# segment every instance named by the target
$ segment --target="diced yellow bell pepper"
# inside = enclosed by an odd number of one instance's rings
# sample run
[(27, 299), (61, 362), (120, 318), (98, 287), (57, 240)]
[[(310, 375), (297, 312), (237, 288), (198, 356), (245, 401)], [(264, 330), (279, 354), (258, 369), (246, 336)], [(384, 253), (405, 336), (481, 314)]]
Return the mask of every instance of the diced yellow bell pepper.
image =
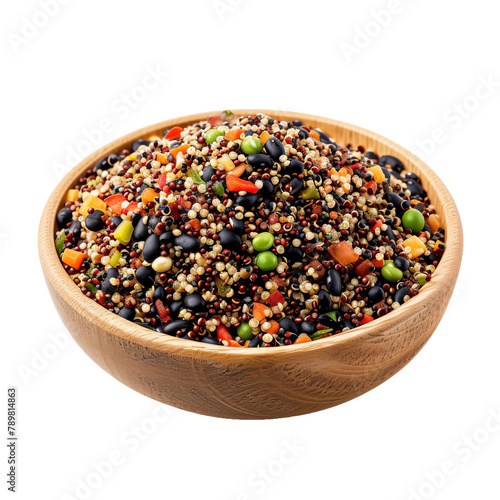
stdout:
[(80, 214), (85, 218), (88, 214), (88, 210), (91, 206), (95, 210), (99, 210), (106, 214), (108, 208), (105, 202), (96, 196), (90, 194), (79, 209)]
[(222, 165), (223, 166), (225, 171), (229, 172), (235, 169), (235, 166), (229, 155), (225, 154), (217, 160), (217, 163)]
[(67, 194), (66, 201), (67, 202), (74, 202), (78, 201), (79, 197), (79, 190), (75, 189), (70, 189)]
[(366, 168), (368, 171), (372, 172), (374, 176), (374, 180), (378, 183), (382, 183), (384, 182), (386, 178), (384, 173), (379, 165), (375, 165), (375, 166)]

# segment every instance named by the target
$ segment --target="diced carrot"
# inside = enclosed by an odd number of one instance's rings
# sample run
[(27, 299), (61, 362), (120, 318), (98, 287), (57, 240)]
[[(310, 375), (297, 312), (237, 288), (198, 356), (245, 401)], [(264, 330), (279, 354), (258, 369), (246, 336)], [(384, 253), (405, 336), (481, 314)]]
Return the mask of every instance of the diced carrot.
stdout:
[(70, 189), (67, 194), (66, 201), (67, 202), (73, 202), (78, 201), (79, 197), (79, 190), (75, 189)]
[(166, 134), (164, 138), (168, 140), (174, 139), (176, 138), (180, 138), (183, 128), (178, 126), (176, 126), (169, 130), (167, 134)]
[(256, 318), (260, 322), (264, 321), (272, 316), (272, 312), (270, 308), (264, 304), (256, 302), (254, 302), (253, 307), (253, 317)]
[(241, 128), (236, 128), (238, 129), (232, 129), (226, 132), (225, 137), (228, 141), (234, 141), (240, 139), (241, 134), (244, 132)]
[(241, 175), (245, 172), (247, 164), (245, 163), (243, 163), (237, 166), (234, 170), (230, 171), (230, 175), (237, 177), (241, 177)]
[(228, 342), (227, 340), (227, 345), (231, 347), (242, 347), (239, 343), (234, 340), (229, 340)]
[(312, 130), (310, 132), (310, 137), (313, 137), (311, 138), (318, 140), (316, 141), (320, 141), (320, 137), (318, 133), (316, 131)]
[(383, 259), (378, 260), (374, 258), (374, 259), (371, 260), (372, 265), (377, 268), (380, 268), (384, 266), (385, 264)]
[(368, 171), (372, 172), (374, 176), (374, 180), (378, 183), (383, 183), (385, 180), (385, 175), (380, 166), (379, 165), (375, 165), (375, 166), (367, 168)]
[(362, 261), (360, 264), (355, 267), (355, 271), (358, 275), (359, 276), (363, 277), (370, 273), (371, 269), (372, 263), (369, 259)]
[(162, 164), (167, 164), (168, 162), (167, 156), (162, 153), (156, 153), (155, 160)]
[(428, 219), (428, 224), (430, 228), (433, 233), (437, 231), (441, 226), (440, 225), (440, 219), (438, 215), (436, 214), (431, 214)]
[(189, 149), (190, 145), (189, 144), (185, 144), (171, 150), (170, 152), (175, 159), (177, 159), (178, 154), (181, 153), (185, 154), (188, 149)]
[(69, 266), (77, 270), (81, 267), (82, 264), (85, 257), (83, 253), (73, 250), (66, 248), (62, 256), (62, 261)]
[(435, 251), (439, 249), (440, 249), (440, 245), (445, 245), (443, 241), (439, 240), (437, 240), (434, 245), (433, 250)]
[(260, 139), (262, 144), (264, 145), (265, 143), (271, 136), (267, 131), (263, 131), (260, 135)]
[(144, 206), (149, 202), (154, 202), (155, 199), (158, 195), (157, 191), (151, 188), (146, 188), (142, 193), (141, 200)]
[(107, 209), (107, 204), (102, 200), (95, 195), (88, 196), (79, 209), (80, 214), (85, 218), (88, 214), (88, 210), (91, 206), (95, 210), (99, 210), (105, 213)]
[(327, 248), (328, 251), (333, 258), (343, 266), (345, 266), (349, 264), (357, 261), (359, 257), (354, 251), (352, 247), (345, 241), (342, 241), (336, 244), (333, 244)]
[(299, 344), (309, 342), (313, 341), (312, 340), (307, 334), (303, 333), (298, 336), (299, 337), (295, 340), (294, 344)]

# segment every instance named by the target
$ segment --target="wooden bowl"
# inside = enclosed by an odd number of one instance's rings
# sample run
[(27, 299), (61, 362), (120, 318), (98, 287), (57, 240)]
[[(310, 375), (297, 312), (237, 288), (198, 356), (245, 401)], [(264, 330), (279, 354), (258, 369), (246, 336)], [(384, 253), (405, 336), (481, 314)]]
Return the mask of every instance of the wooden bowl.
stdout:
[[(283, 111), (260, 110), (280, 120), (301, 119), (306, 126), (318, 127), (342, 145), (363, 146), (381, 155), (390, 154), (400, 158), (408, 170), (417, 173), (446, 230), (446, 251), (431, 280), (416, 297), (382, 318), (343, 334), (299, 345), (254, 349), (241, 349), (209, 345), (156, 333), (119, 317), (83, 295), (63, 269), (56, 252), (54, 242), (56, 213), (63, 206), (66, 193), (81, 175), (101, 158), (130, 146), (134, 140), (151, 138), (176, 125), (185, 126), (218, 114), (207, 112), (164, 121), (129, 134), (110, 143), (89, 156), (68, 173), (51, 194), (41, 218), (39, 233), (39, 253), (42, 267), (51, 297), (66, 327), (83, 350), (102, 368), (126, 385), (147, 396), (167, 404), (197, 413), (225, 418), (258, 419), (286, 417), (322, 410), (350, 400), (381, 384), (401, 369), (419, 352), (436, 328), (449, 302), (458, 274), (462, 253), (462, 229), (459, 215), (452, 197), (439, 177), (419, 159), (402, 147), (375, 133), (346, 123), (310, 115)], [(236, 110), (235, 115), (256, 114), (259, 110)]]

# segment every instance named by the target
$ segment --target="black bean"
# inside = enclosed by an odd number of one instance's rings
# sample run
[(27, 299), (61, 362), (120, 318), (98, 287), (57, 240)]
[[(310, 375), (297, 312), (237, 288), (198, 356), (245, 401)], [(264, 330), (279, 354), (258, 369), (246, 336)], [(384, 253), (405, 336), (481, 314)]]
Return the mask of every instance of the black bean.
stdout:
[(298, 127), (302, 126), (302, 122), (299, 120), (293, 120), (292, 122), (293, 126)]
[(118, 216), (113, 216), (111, 220), (112, 225), (116, 228), (117, 227), (120, 225), (123, 219), (122, 218)]
[(72, 222), (70, 226), (65, 231), (67, 235), (72, 234), (70, 233), (74, 234), (75, 238), (80, 238), (81, 231), (82, 227), (81, 222), (77, 220)]
[(304, 128), (301, 128), (299, 131), (299, 138), (303, 140), (309, 137), (309, 131)]
[(162, 286), (158, 286), (157, 288), (156, 286), (153, 296), (153, 300), (154, 304), (157, 300), (165, 301), (166, 297), (166, 293), (164, 288)]
[(260, 345), (261, 339), (261, 335), (257, 335), (252, 339), (251, 339), (247, 347), (251, 347), (252, 348), (257, 347)]
[(135, 309), (128, 308), (126, 307), (122, 307), (119, 312), (118, 315), (119, 316), (130, 321), (133, 321), (135, 317)]
[(265, 154), (260, 153), (258, 154), (250, 154), (247, 159), (248, 159), (248, 163), (253, 167), (257, 169), (260, 168), (264, 168), (268, 167), (269, 168), (273, 166), (273, 162), (269, 156)]
[(366, 150), (364, 154), (365, 157), (373, 160), (377, 160), (378, 162), (379, 158), (378, 155), (372, 151), (370, 150)]
[(192, 311), (201, 310), (206, 306), (206, 302), (205, 301), (200, 294), (196, 293), (190, 293), (192, 294), (187, 294), (184, 298), (184, 304), (186, 308), (192, 310)]
[(287, 331), (292, 332), (297, 334), (298, 332), (298, 328), (296, 323), (291, 318), (285, 317), (279, 321), (280, 328), (281, 326), (285, 332)]
[(381, 287), (377, 286), (373, 286), (368, 290), (367, 297), (370, 302), (374, 304), (380, 302), (385, 299), (385, 293), (383, 289)]
[(300, 248), (292, 246), (289, 246), (286, 251), (286, 255), (290, 260), (294, 261), (298, 261), (302, 260), (303, 254), (302, 250)]
[(219, 344), (218, 341), (212, 338), (207, 336), (203, 336), (201, 340), (202, 343), (212, 344), (213, 345), (217, 345)]
[(132, 146), (132, 151), (136, 151), (141, 145), (149, 146), (149, 145), (151, 141), (139, 139), (134, 142)]
[(145, 323), (141, 321), (135, 321), (133, 322), (143, 327), (153, 331), (157, 331), (157, 328), (156, 328), (150, 324), (149, 323)]
[(110, 267), (106, 272), (106, 277), (107, 279), (112, 278), (118, 278), (119, 274), (119, 272), (116, 268)]
[(331, 140), (328, 135), (327, 135), (323, 132), (319, 130), (316, 130), (320, 138), (321, 142), (325, 143), (326, 144), (330, 144), (331, 142)]
[(268, 196), (274, 194), (274, 190), (275, 190), (274, 186), (271, 181), (265, 179), (262, 181), (263, 185), (260, 191), (263, 196)]
[(319, 290), (321, 291), (318, 294), (318, 310), (321, 312), (328, 312), (332, 311), (333, 305), (333, 303), (330, 295), (327, 291), (323, 290)]
[(211, 165), (205, 165), (202, 172), (202, 178), (205, 182), (209, 182), (212, 178), (215, 173), (215, 171)]
[(231, 217), (230, 219), (230, 223), (234, 231), (240, 234), (244, 232), (244, 224), (243, 220), (236, 219), (235, 217)]
[(409, 294), (410, 287), (405, 286), (407, 287), (403, 287), (396, 291), (394, 298), (394, 301), (399, 303), (401, 305), (405, 304), (404, 303), (404, 297)]
[(146, 288), (150, 288), (154, 283), (155, 278), (156, 274), (154, 270), (153, 270), (151, 266), (142, 266), (136, 270), (135, 275), (138, 282)]
[(155, 234), (150, 234), (146, 240), (143, 247), (142, 254), (145, 260), (151, 263), (158, 257), (159, 257), (161, 253), (159, 237)]
[(409, 189), (413, 197), (414, 196), (421, 196), (421, 197), (425, 196), (425, 192), (421, 185), (417, 182), (411, 179), (406, 181), (407, 189)]
[(298, 160), (294, 159), (295, 160), (291, 160), (289, 165), (285, 168), (286, 173), (294, 174), (298, 174), (299, 175), (303, 173), (304, 169), (304, 163)]
[(103, 229), (106, 225), (102, 218), (105, 213), (99, 210), (95, 210), (85, 218), (85, 226), (91, 231), (97, 232)]
[(383, 172), (385, 176), (385, 180), (386, 182), (390, 182), (391, 173), (387, 168), (383, 167), (381, 167), (381, 169)]
[(110, 277), (108, 274), (108, 277), (103, 281), (101, 285), (101, 289), (104, 293), (112, 295), (115, 293), (118, 288), (118, 285), (112, 285), (110, 281)]
[(179, 246), (186, 252), (195, 252), (199, 250), (201, 246), (199, 240), (195, 237), (187, 234), (183, 234), (174, 238), (174, 245)]
[(173, 241), (174, 239), (173, 231), (169, 230), (160, 235), (159, 239), (160, 243), (160, 245), (163, 244), (167, 244)]
[(393, 156), (389, 155), (385, 155), (379, 158), (379, 165), (382, 166), (389, 164), (392, 170), (398, 173), (400, 173), (404, 170), (404, 166), (402, 162), (397, 158)]
[(337, 326), (337, 322), (330, 316), (326, 314), (320, 314), (317, 320), (319, 324), (326, 326), (330, 328), (334, 328)]
[(292, 189), (291, 191), (291, 195), (294, 196), (302, 190), (303, 186), (303, 181), (299, 179), (295, 178), (290, 181), (290, 185)]
[(342, 291), (342, 282), (340, 274), (334, 269), (329, 269), (327, 273), (326, 280), (326, 285), (329, 293), (335, 296), (340, 296)]
[(184, 308), (184, 301), (182, 300), (177, 300), (179, 301), (174, 301), (169, 304), (170, 317), (171, 316), (173, 318), (177, 318), (180, 311), (180, 310)]
[(67, 224), (71, 222), (72, 220), (72, 211), (68, 208), (62, 208), (58, 213), (56, 217), (56, 220), (58, 228), (61, 229), (66, 228)]
[(281, 141), (272, 135), (265, 143), (265, 149), (267, 153), (273, 160), (278, 161), (281, 155), (285, 155), (285, 149)]
[(257, 203), (259, 196), (259, 194), (249, 194), (245, 195), (241, 195), (237, 197), (235, 201), (235, 205), (239, 205), (245, 208), (250, 208), (254, 207)]
[(163, 327), (163, 333), (169, 335), (173, 335), (175, 336), (177, 331), (184, 331), (192, 326), (191, 323), (185, 320), (175, 320), (168, 323), (168, 324)]
[(242, 243), (241, 237), (234, 232), (228, 229), (224, 229), (219, 233), (218, 233), (221, 246), (224, 248), (227, 248), (235, 250), (241, 249)]
[(393, 204), (396, 209), (396, 213), (400, 214), (403, 209), (403, 204), (405, 200), (404, 200), (397, 194), (393, 192), (389, 192), (385, 194), (385, 198), (388, 202)]
[(300, 324), (299, 329), (301, 333), (305, 333), (309, 335), (310, 335), (316, 331), (317, 329), (315, 324), (309, 321), (302, 321)]
[(399, 256), (394, 260), (394, 262), (395, 266), (399, 268), (400, 270), (404, 272), (408, 270), (410, 266), (410, 264), (409, 260), (403, 257)]
[(148, 238), (149, 234), (148, 224), (144, 224), (143, 220), (139, 221), (134, 230), (133, 236), (136, 241), (144, 241)]

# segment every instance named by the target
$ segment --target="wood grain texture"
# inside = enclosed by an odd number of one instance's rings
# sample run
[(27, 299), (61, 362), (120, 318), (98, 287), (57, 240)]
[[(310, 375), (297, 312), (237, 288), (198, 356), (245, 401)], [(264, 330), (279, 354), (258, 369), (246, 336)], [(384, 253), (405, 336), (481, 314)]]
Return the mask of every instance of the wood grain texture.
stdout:
[(242, 349), (213, 346), (159, 334), (127, 321), (110, 312), (83, 295), (64, 270), (57, 256), (54, 243), (56, 213), (63, 204), (66, 192), (84, 172), (101, 158), (130, 146), (135, 139), (160, 136), (164, 130), (175, 125), (185, 126), (207, 118), (220, 112), (207, 112), (170, 120), (133, 132), (103, 147), (88, 157), (69, 172), (52, 193), (42, 214), (39, 231), (39, 256), (48, 288), (57, 310), (68, 330), (84, 351), (101, 367), (127, 386), (156, 400), (197, 413), (226, 418), (257, 419), (286, 417), (322, 410), (355, 398), (387, 380), (409, 362), (427, 341), (437, 326), (449, 302), (457, 277), (461, 261), (463, 242), (460, 218), (450, 193), (436, 174), (413, 154), (386, 138), (361, 128), (338, 121), (300, 113), (266, 110), (234, 110), (235, 115), (248, 115), (262, 112), (282, 120), (301, 119), (307, 126), (318, 127), (341, 144), (361, 145), (381, 155), (390, 154), (400, 158), (408, 169), (419, 176), (447, 231), (446, 251), (432, 279), (418, 295), (395, 311), (373, 322), (346, 333), (305, 344), (263, 349)]

